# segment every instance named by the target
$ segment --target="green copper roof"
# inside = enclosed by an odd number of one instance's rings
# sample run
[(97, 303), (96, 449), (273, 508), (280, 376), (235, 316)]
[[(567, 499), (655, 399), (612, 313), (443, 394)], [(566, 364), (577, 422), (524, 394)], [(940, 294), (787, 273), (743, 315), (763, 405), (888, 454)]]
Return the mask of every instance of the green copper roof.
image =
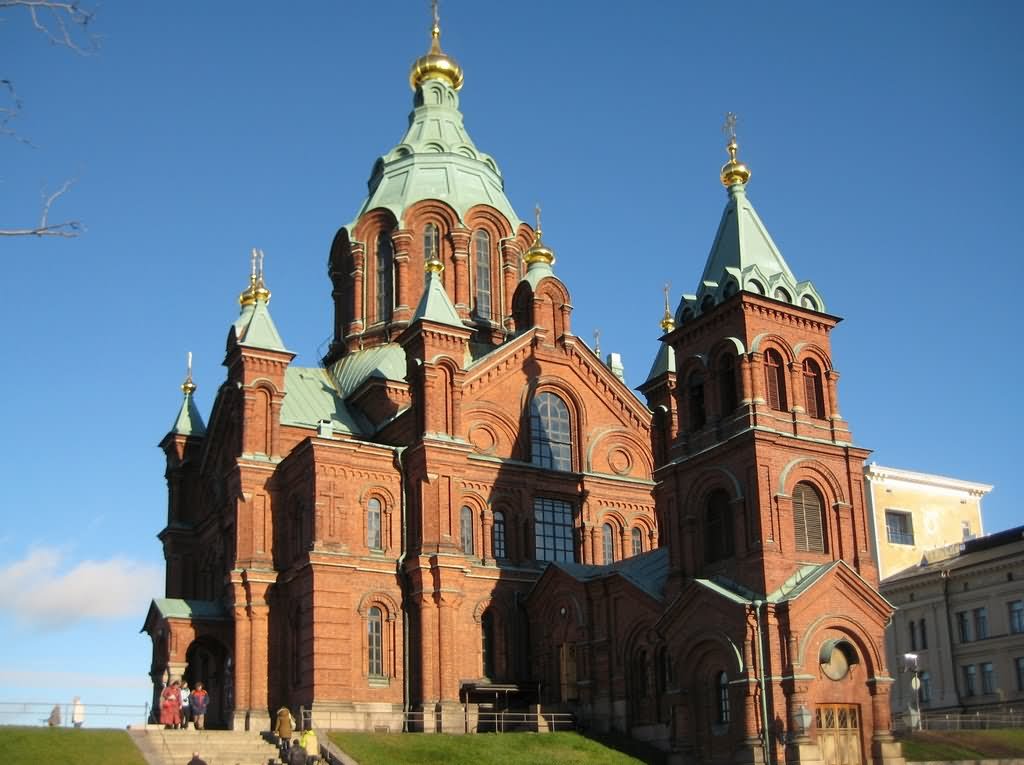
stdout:
[(522, 280), (528, 282), (534, 291), (542, 279), (549, 277), (554, 277), (554, 273), (550, 264), (546, 262), (538, 260), (530, 263), (526, 273)]
[(201, 437), (206, 435), (206, 427), (195, 403), (191, 393), (186, 392), (179, 412), (170, 433), (180, 435)]
[(397, 146), (376, 161), (368, 183), (368, 196), (361, 207), (356, 220), (369, 210), (382, 207), (391, 210), (401, 226), (405, 210), (414, 203), (426, 199), (436, 199), (448, 203), (463, 221), (468, 210), (477, 204), (487, 204), (500, 211), (516, 231), (520, 222), (504, 192), (504, 181), (494, 159), (477, 149), (465, 129), (456, 91), (443, 79), (428, 79), (417, 89), (407, 132)]
[(222, 619), (227, 619), (227, 613), (222, 603), (218, 601), (198, 600), (189, 600), (173, 598), (159, 598), (153, 600), (151, 608), (155, 608), (159, 615), (164, 618)]
[(426, 287), (419, 303), (412, 317), (412, 321), (421, 320), (428, 320), (433, 322), (461, 328), (465, 327), (445, 290), (438, 273), (430, 270)]
[(336, 390), (333, 381), (324, 369), (314, 368), (288, 367), (285, 373), (285, 389), (286, 393), (281, 410), (281, 424), (309, 428), (315, 428), (324, 420), (330, 421), (334, 433), (359, 434), (366, 431), (355, 414), (348, 409)]
[(741, 290), (770, 297), (817, 311), (824, 311), (824, 301), (810, 281), (798, 282), (748, 198), (743, 184), (736, 183), (728, 188), (729, 199), (724, 211), (696, 294), (684, 295), (676, 316), (677, 324), (693, 316), (704, 312)]
[(367, 378), (374, 377), (397, 381), (405, 381), (407, 372), (405, 350), (398, 343), (390, 343), (384, 345), (350, 352), (330, 366), (330, 374), (336, 385), (339, 395), (346, 400)]
[(665, 342), (659, 344), (659, 349), (653, 364), (647, 377), (645, 382), (649, 382), (667, 373), (673, 373), (676, 371), (675, 364), (675, 357), (673, 351)]
[(261, 299), (243, 306), (240, 314), (234, 325), (237, 341), (239, 345), (251, 348), (288, 352), (270, 315), (267, 303)]

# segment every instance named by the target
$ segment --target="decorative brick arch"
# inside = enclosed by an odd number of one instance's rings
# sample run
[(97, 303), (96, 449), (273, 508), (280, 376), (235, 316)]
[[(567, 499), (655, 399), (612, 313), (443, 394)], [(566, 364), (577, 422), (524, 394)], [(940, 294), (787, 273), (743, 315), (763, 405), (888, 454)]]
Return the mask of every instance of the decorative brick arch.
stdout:
[[(854, 646), (865, 663), (866, 680), (877, 678), (879, 673), (886, 665), (879, 651), (879, 645), (868, 637), (868, 632), (860, 622), (850, 616), (839, 614), (826, 614), (819, 617), (806, 628), (799, 643), (798, 654), (793, 665), (803, 668), (805, 672), (817, 668), (817, 664), (807, 668), (808, 653), (809, 649), (817, 650), (826, 638), (824, 634), (827, 630), (832, 630), (840, 633)], [(812, 652), (810, 658), (816, 658), (817, 654)]]
[(784, 362), (788, 365), (795, 361), (796, 355), (792, 347), (786, 339), (780, 335), (771, 333), (764, 333), (754, 338), (749, 351), (762, 354), (770, 348), (779, 352), (783, 357)]
[(744, 496), (743, 488), (741, 482), (728, 468), (719, 465), (705, 468), (693, 482), (682, 507), (702, 507), (705, 499), (715, 488), (725, 488), (732, 501), (742, 500)]
[(823, 496), (829, 506), (833, 506), (837, 503), (847, 503), (842, 485), (837, 476), (824, 464), (812, 457), (802, 457), (790, 461), (780, 472), (778, 484), (779, 488), (778, 495), (791, 496), (793, 488), (797, 483), (805, 481), (813, 485)]
[(368, 618), (370, 608), (375, 606), (382, 607), (385, 613), (385, 617), (387, 621), (393, 621), (397, 619), (401, 611), (399, 604), (390, 594), (379, 590), (367, 592), (362, 596), (357, 607), (357, 612), (362, 619)]
[(805, 358), (811, 358), (818, 362), (823, 374), (827, 372), (833, 371), (831, 360), (827, 353), (818, 345), (814, 343), (798, 343), (793, 349), (797, 361), (801, 361)]

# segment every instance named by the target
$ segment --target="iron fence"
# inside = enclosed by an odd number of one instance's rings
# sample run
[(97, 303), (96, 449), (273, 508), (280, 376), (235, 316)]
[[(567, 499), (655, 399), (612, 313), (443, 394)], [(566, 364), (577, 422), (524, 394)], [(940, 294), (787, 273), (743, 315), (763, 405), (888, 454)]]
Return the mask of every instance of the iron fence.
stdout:
[(469, 733), (529, 731), (533, 732), (577, 730), (577, 723), (574, 714), (537, 711), (494, 711), (478, 708), (474, 705), (463, 705), (461, 718), (456, 724), (450, 715), (443, 720), (433, 711), (406, 712), (402, 713), (318, 710), (314, 713), (306, 708), (300, 709), (299, 724), (303, 728), (314, 726), (323, 729), (371, 731), (383, 733), (439, 731)]
[[(6, 725), (49, 726), (52, 719), (59, 727), (73, 727), (74, 704), (70, 702), (22, 702), (0, 701), (0, 723)], [(82, 700), (83, 725), (90, 727), (113, 728), (122, 728), (130, 724), (145, 724), (149, 717), (150, 708), (148, 703), (131, 705), (94, 703)]]
[(923, 712), (919, 720), (911, 713), (903, 713), (894, 718), (894, 728), (899, 732), (908, 732), (914, 730), (976, 730), (1014, 728), (1024, 727), (1024, 710), (1011, 709), (1007, 710), (982, 710), (964, 713), (952, 712)]

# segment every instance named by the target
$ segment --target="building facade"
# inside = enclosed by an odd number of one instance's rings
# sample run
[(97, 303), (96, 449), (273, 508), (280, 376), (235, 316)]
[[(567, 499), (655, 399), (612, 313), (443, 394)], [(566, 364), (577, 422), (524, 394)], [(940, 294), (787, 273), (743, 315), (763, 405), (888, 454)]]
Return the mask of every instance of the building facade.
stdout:
[(982, 498), (993, 489), (990, 485), (882, 466), (873, 463), (865, 466), (865, 483), (873, 548), (881, 579), (920, 563), (926, 552), (949, 545), (961, 543), (984, 534), (981, 506)]
[[(900, 674), (892, 696), (894, 713), (906, 713), (919, 707), (920, 713), (1019, 708), (1024, 698), (1024, 526), (967, 541), (929, 554), (920, 565), (883, 580), (880, 590), (898, 608), (887, 636), (887, 650)], [(915, 691), (910, 682), (916, 675), (919, 687)]]
[(153, 602), (143, 628), (152, 636), (154, 693), (172, 676), (205, 681), (215, 700), (210, 723), (263, 728), (277, 706), (309, 709), (316, 723), (336, 727), (465, 731), (496, 699), (568, 711), (592, 729), (625, 731), (673, 752), (677, 762), (902, 763), (890, 733), (890, 678), (882, 635), (892, 608), (879, 594), (863, 486), (864, 449), (855, 446), (840, 409), (829, 334), (837, 323), (811, 281), (797, 281), (745, 193), (751, 171), (739, 160), (734, 136), (721, 175), (727, 200), (699, 285), (666, 315), (651, 341), (653, 365), (639, 397), (571, 331), (572, 300), (539, 229), (521, 221), (506, 198), (498, 165), (469, 139), (458, 104), (464, 73), (441, 49), (435, 24), (431, 50), (412, 67), (413, 108), (405, 137), (372, 166), (368, 197), (353, 222), (338, 230), (327, 261), (334, 305), (333, 339), (320, 367), (299, 368), (274, 324), (258, 257), (226, 341), (226, 378), (204, 423), (188, 378), (178, 419), (161, 444), (167, 457), (168, 519), (160, 535), (167, 563), (166, 596)]

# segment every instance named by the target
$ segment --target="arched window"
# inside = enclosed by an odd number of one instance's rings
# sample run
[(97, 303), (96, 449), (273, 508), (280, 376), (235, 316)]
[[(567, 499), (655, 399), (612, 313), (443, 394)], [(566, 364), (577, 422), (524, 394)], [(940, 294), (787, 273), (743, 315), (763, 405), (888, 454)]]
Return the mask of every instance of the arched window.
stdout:
[(717, 681), (717, 687), (718, 701), (717, 708), (718, 712), (716, 721), (720, 724), (728, 724), (731, 718), (729, 692), (729, 682), (727, 673), (722, 671), (718, 674)]
[(373, 550), (378, 550), (383, 549), (382, 544), (381, 522), (382, 510), (380, 501), (376, 498), (371, 498), (367, 504), (367, 547)]
[(825, 418), (825, 412), (821, 370), (817, 362), (812, 359), (805, 359), (803, 363), (804, 394), (806, 411), (809, 416), (820, 419)]
[(707, 502), (705, 521), (705, 559), (709, 563), (731, 557), (734, 553), (734, 535), (732, 507), (728, 493), (718, 488), (709, 495)]
[[(439, 231), (437, 226), (432, 223), (428, 223), (424, 228), (423, 251), (425, 263), (434, 259), (439, 259)], [(425, 272), (425, 279), (429, 279), (429, 272)]]
[(824, 542), (823, 503), (817, 490), (809, 484), (801, 482), (794, 487), (793, 498), (795, 544), (796, 550), (823, 553), (825, 549)]
[(476, 268), (476, 306), (475, 311), (477, 316), (484, 319), (490, 319), (491, 313), (491, 240), (488, 231), (479, 228), (474, 234), (473, 239)]
[(494, 620), (493, 615), (489, 609), (482, 615), (481, 622), (481, 637), (483, 672), (485, 678), (494, 679), (496, 674), (495, 671), (494, 650), (495, 646), (494, 635)]
[(766, 390), (769, 406), (773, 409), (779, 411), (788, 411), (786, 394), (785, 377), (785, 368), (783, 360), (777, 351), (770, 349), (765, 352), (764, 362), (766, 378)]
[(568, 408), (558, 396), (549, 392), (542, 392), (533, 398), (531, 405), (531, 462), (541, 467), (570, 472), (572, 468), (570, 423)]
[(695, 371), (688, 377), (687, 391), (690, 419), (690, 429), (694, 431), (701, 429), (706, 424), (706, 419), (704, 397), (704, 378), (699, 372)]
[(464, 554), (471, 555), (474, 553), (473, 522), (473, 513), (471, 508), (465, 506), (461, 509), (460, 520), (460, 526), (462, 546), (462, 550)]
[(919, 630), (920, 646), (921, 650), (927, 650), (928, 646), (926, 624), (925, 619), (922, 617), (919, 621)]
[(383, 621), (382, 612), (379, 607), (374, 606), (369, 609), (367, 625), (368, 651), (368, 674), (372, 677), (380, 677), (384, 676), (383, 659)]
[(494, 559), (503, 559), (507, 557), (506, 548), (506, 538), (505, 519), (503, 513), (499, 511), (494, 513), (492, 532), (492, 547)]
[(634, 556), (642, 554), (643, 550), (642, 532), (639, 527), (634, 527), (631, 532), (632, 548), (632, 553)]
[(736, 408), (738, 404), (736, 388), (736, 375), (735, 371), (736, 359), (732, 354), (725, 354), (720, 357), (718, 365), (718, 378), (722, 416), (732, 413)]
[(602, 540), (603, 562), (606, 565), (614, 562), (613, 527), (607, 523), (602, 526)]
[(393, 247), (390, 232), (382, 232), (378, 235), (377, 244), (377, 279), (376, 284), (377, 306), (377, 321), (387, 321), (391, 320), (394, 301), (393, 290), (394, 279), (393, 256)]

